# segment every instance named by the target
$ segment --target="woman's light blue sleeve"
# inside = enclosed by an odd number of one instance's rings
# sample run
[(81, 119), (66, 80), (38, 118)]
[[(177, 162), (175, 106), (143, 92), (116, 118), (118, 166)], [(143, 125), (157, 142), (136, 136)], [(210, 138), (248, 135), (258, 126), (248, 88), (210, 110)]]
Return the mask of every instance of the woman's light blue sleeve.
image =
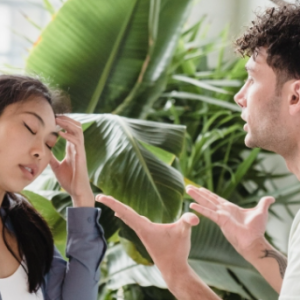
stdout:
[(96, 300), (98, 293), (98, 287), (100, 276), (100, 271), (99, 266), (105, 253), (106, 245), (102, 228), (98, 222), (101, 212), (99, 208), (82, 207), (78, 208), (67, 208), (67, 234), (68, 232), (67, 242), (66, 255), (70, 261), (66, 262), (56, 248), (55, 251), (51, 268), (49, 272), (45, 277), (45, 283), (43, 287), (44, 296), (45, 300)]

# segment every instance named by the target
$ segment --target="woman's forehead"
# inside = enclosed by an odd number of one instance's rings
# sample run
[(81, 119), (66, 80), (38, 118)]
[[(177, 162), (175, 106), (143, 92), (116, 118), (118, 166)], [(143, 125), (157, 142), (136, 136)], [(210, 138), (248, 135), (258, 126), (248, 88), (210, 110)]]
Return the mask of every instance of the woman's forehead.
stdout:
[(15, 116), (17, 117), (23, 114), (30, 114), (33, 116), (35, 116), (42, 121), (43, 125), (50, 126), (54, 126), (55, 128), (55, 116), (53, 110), (51, 106), (46, 99), (39, 97), (34, 97), (34, 98), (23, 101), (18, 102), (7, 106), (3, 112), (2, 116), (4, 117), (8, 117)]

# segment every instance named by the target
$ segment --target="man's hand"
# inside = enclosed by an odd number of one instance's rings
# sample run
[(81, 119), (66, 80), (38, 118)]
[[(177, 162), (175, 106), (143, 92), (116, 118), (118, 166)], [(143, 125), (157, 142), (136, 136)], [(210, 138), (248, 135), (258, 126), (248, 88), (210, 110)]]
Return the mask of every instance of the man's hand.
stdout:
[(275, 201), (273, 197), (266, 197), (262, 198), (256, 207), (249, 209), (244, 209), (224, 199), (204, 188), (199, 189), (189, 185), (186, 189), (188, 194), (195, 199), (197, 203), (191, 203), (190, 207), (218, 224), (223, 233), (227, 239), (239, 253), (255, 267), (277, 292), (280, 292), (287, 263), (285, 257), (278, 251), (265, 239), (264, 235), (266, 228), (269, 207)]
[(189, 185), (186, 189), (188, 194), (198, 203), (192, 203), (190, 207), (218, 224), (226, 238), (241, 255), (247, 256), (247, 254), (256, 244), (259, 240), (263, 240), (267, 222), (269, 206), (275, 201), (273, 197), (266, 197), (262, 198), (256, 207), (249, 209), (244, 209), (224, 199), (204, 188), (197, 188)]

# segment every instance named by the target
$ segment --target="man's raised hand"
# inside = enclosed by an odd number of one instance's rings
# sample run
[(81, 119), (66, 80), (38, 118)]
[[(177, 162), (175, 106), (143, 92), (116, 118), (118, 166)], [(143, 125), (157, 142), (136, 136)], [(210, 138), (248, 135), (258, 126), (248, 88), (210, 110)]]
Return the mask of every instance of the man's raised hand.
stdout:
[(273, 197), (266, 197), (262, 198), (256, 207), (249, 209), (242, 208), (224, 199), (204, 188), (197, 188), (193, 186), (188, 186), (186, 189), (187, 193), (197, 202), (190, 205), (191, 208), (218, 224), (225, 236), (238, 252), (247, 258), (247, 253), (254, 247), (256, 243), (263, 239), (266, 228), (269, 206), (275, 201)]

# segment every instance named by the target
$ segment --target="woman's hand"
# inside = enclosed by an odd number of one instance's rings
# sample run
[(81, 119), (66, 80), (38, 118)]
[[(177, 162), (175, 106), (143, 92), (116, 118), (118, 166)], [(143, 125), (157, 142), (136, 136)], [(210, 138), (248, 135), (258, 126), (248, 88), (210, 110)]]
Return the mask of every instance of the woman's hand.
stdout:
[(82, 128), (80, 123), (66, 116), (60, 115), (56, 117), (56, 123), (66, 131), (58, 131), (59, 135), (67, 141), (66, 146), (66, 154), (64, 159), (60, 162), (53, 155), (50, 161), (50, 165), (62, 188), (69, 193), (72, 198), (74, 207), (94, 207), (94, 196), (90, 186), (86, 162), (86, 157), (84, 145), (84, 138)]

